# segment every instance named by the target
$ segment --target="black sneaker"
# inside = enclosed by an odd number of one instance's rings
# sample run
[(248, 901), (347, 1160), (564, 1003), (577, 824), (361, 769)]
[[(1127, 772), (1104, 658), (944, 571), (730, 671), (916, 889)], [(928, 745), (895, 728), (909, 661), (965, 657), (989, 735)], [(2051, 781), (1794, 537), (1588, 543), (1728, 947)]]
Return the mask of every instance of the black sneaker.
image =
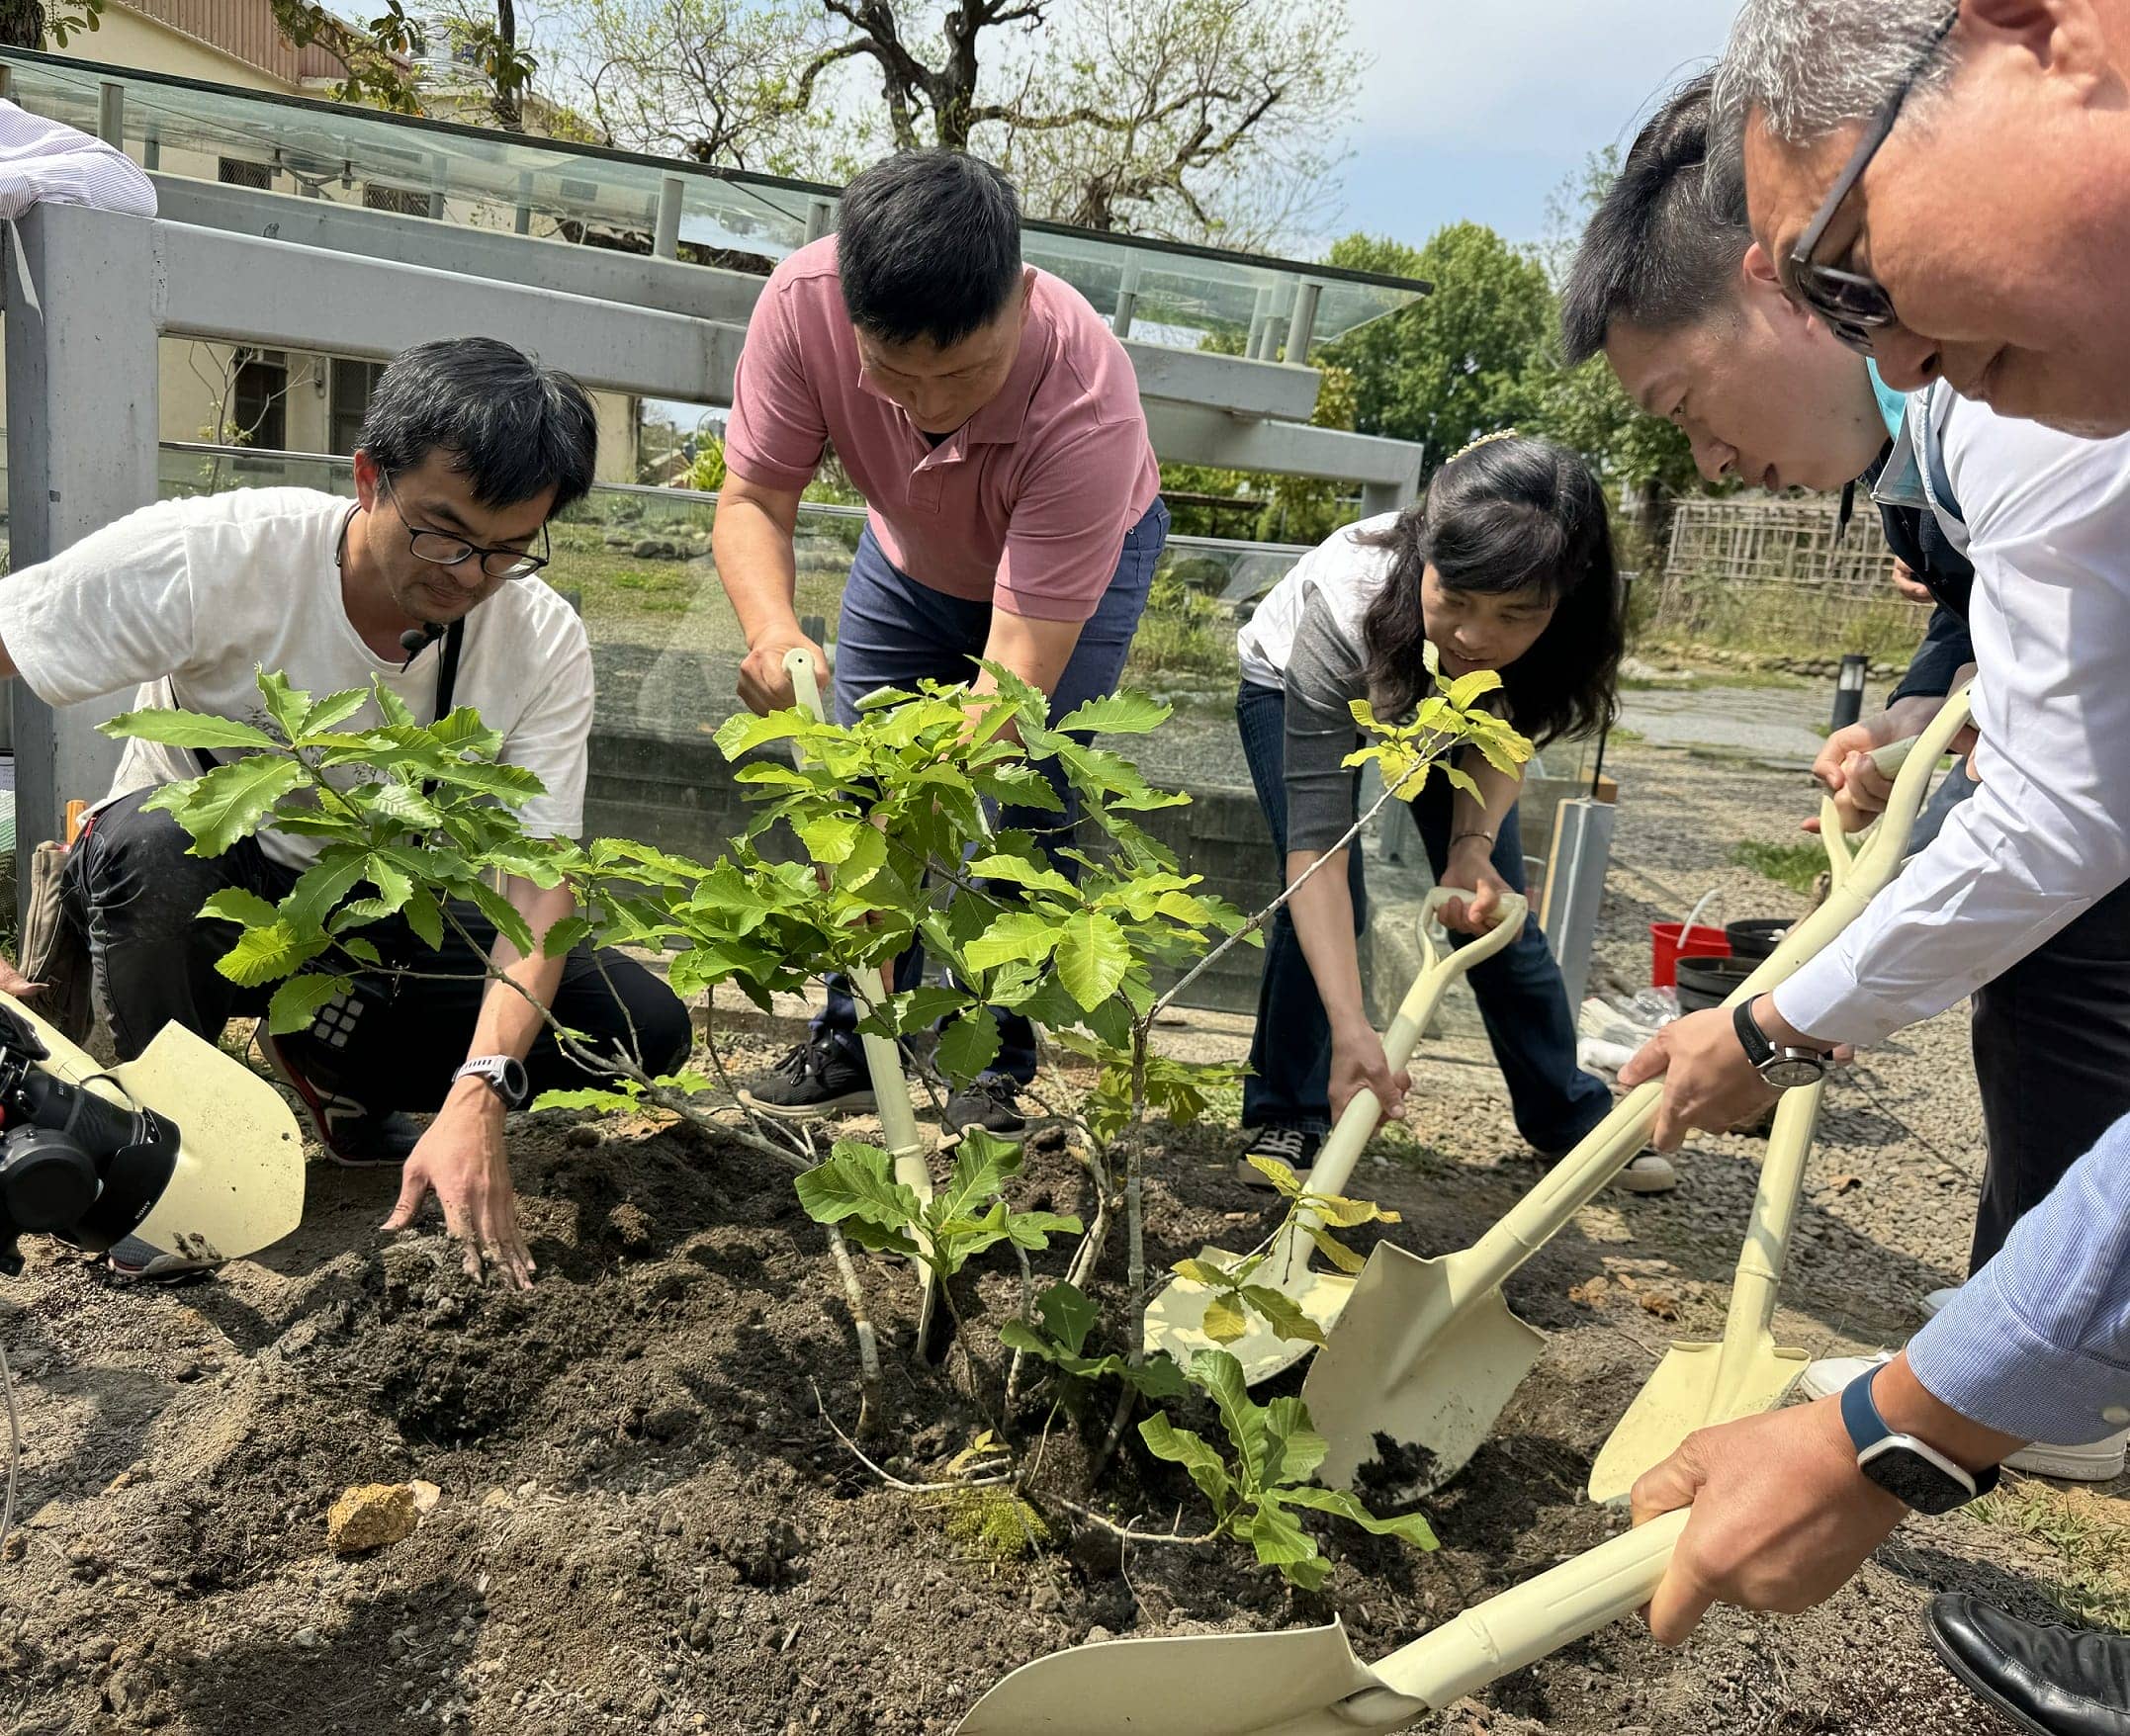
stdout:
[(1284, 1165), (1305, 1185), (1316, 1154), (1323, 1144), (1324, 1136), (1314, 1130), (1292, 1125), (1274, 1125), (1251, 1130), (1244, 1158), (1236, 1163), (1238, 1177), (1252, 1187), (1273, 1192), (1272, 1180), (1248, 1161), (1252, 1158), (1261, 1158)]
[(1004, 1074), (985, 1074), (949, 1098), (943, 1110), (944, 1123), (956, 1136), (971, 1127), (980, 1127), (997, 1138), (1016, 1141), (1025, 1136), (1027, 1124), (1019, 1102), (1020, 1084)]
[(299, 1059), (291, 1041), (271, 1035), (261, 1020), (255, 1038), (264, 1057), (297, 1095), (328, 1160), (341, 1167), (362, 1168), (396, 1167), (403, 1163), (418, 1143), (424, 1128), (410, 1116), (397, 1111), (373, 1111), (342, 1091), (335, 1082)]
[(865, 1067), (851, 1060), (835, 1039), (822, 1035), (795, 1046), (769, 1068), (744, 1082), (738, 1095), (747, 1105), (770, 1117), (795, 1120), (876, 1108), (875, 1096)]

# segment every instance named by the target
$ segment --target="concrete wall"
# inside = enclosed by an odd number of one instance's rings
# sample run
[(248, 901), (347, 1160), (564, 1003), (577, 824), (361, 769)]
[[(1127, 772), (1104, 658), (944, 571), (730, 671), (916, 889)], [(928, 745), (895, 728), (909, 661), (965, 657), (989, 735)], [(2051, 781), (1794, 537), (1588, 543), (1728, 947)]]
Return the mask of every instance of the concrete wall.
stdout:
[(46, 49), (113, 65), (286, 94), (304, 94), (300, 84), (275, 77), (247, 61), (210, 45), (204, 41), (118, 3), (105, 6), (96, 32), (70, 38), (64, 49), (47, 40)]

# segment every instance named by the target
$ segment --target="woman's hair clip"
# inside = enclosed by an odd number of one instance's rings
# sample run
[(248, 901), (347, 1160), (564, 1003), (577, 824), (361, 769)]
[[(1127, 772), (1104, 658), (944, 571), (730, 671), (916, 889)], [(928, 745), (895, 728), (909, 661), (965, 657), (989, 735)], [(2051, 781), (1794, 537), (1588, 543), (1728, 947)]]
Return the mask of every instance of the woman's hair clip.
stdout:
[(1453, 465), (1477, 449), (1491, 443), (1520, 437), (1518, 430), (1512, 427), (1485, 434), (1471, 441), (1453, 455), (1447, 463)]

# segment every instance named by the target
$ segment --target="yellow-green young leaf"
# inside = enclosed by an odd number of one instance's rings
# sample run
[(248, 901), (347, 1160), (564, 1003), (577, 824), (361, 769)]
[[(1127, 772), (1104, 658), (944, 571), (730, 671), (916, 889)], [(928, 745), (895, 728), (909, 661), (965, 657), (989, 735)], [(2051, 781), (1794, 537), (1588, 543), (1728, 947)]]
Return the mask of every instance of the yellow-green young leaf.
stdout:
[(1070, 880), (1053, 868), (1037, 864), (1020, 856), (995, 852), (977, 858), (968, 864), (967, 873), (974, 880), (1004, 882), (1030, 890), (1053, 892), (1069, 898), (1077, 896), (1078, 890)]
[(1503, 679), (1497, 671), (1490, 669), (1477, 669), (1452, 681), (1445, 694), (1449, 703), (1461, 711), (1469, 711), (1482, 696), (1503, 688)]
[(812, 721), (800, 710), (792, 708), (757, 717), (744, 712), (735, 714), (717, 731), (713, 738), (720, 751), (731, 761), (757, 747), (797, 737), (812, 727)]
[(588, 937), (591, 931), (591, 923), (580, 916), (571, 916), (556, 922), (547, 931), (543, 939), (542, 949), (546, 957), (552, 958), (565, 956)]
[(1340, 1228), (1351, 1228), (1381, 1220), (1383, 1216), (1380, 1208), (1373, 1202), (1343, 1196), (1309, 1193), (1306, 1198), (1309, 1208), (1327, 1225)]
[(1151, 733), (1171, 716), (1173, 708), (1141, 693), (1121, 692), (1088, 701), (1055, 725), (1059, 732), (1118, 735)]
[(847, 860), (857, 844), (859, 831), (873, 829), (865, 821), (845, 815), (830, 813), (798, 825), (796, 830), (810, 857), (817, 864), (835, 866)]
[(1130, 948), (1121, 927), (1104, 911), (1082, 911), (1065, 920), (1054, 961), (1059, 981), (1082, 1008), (1090, 1011), (1106, 1002), (1120, 985), (1131, 962)]
[(1312, 1227), (1309, 1233), (1313, 1243), (1320, 1253), (1344, 1273), (1357, 1274), (1364, 1270), (1367, 1262), (1364, 1258), (1340, 1242), (1326, 1230)]
[(640, 1090), (632, 1082), (627, 1082), (624, 1089), (611, 1090), (594, 1087), (550, 1090), (540, 1094), (530, 1106), (533, 1110), (577, 1109), (611, 1112), (627, 1112), (638, 1108), (637, 1096)]
[(1431, 676), (1440, 676), (1440, 650), (1432, 641), (1424, 640), (1422, 653), (1425, 668)]
[(1082, 1352), (1089, 1336), (1100, 1317), (1100, 1306), (1074, 1285), (1061, 1281), (1045, 1288), (1036, 1298), (1035, 1309), (1049, 1337), (1075, 1354)]
[(1370, 702), (1365, 699), (1350, 700), (1349, 709), (1350, 713), (1356, 723), (1366, 730), (1375, 731), (1384, 728), (1376, 720)]
[(1007, 1238), (1016, 1246), (1030, 1252), (1047, 1251), (1049, 1235), (1078, 1235), (1084, 1233), (1084, 1226), (1079, 1217), (1043, 1211), (1009, 1213), (1006, 1219)]
[(1156, 1413), (1141, 1422), (1139, 1430), (1143, 1442), (1157, 1458), (1182, 1465), (1199, 1489), (1214, 1505), (1216, 1512), (1224, 1513), (1233, 1497), (1233, 1484), (1226, 1465), (1217, 1452), (1201, 1437), (1191, 1431), (1174, 1427), (1166, 1413)]
[(854, 1219), (901, 1233), (922, 1220), (923, 1208), (914, 1191), (894, 1179), (888, 1155), (876, 1148), (839, 1140), (829, 1160), (796, 1177), (795, 1188), (807, 1212), (819, 1223), (842, 1223)]
[(226, 954), (217, 961), (218, 972), (242, 987), (258, 987), (289, 975), (329, 946), (329, 940), (322, 934), (307, 936), (297, 934), (285, 920), (278, 919), (270, 924), (246, 929)]
[(414, 727), (415, 721), (412, 711), (399, 695), (379, 678), (373, 676), (372, 696), (387, 727)]
[(964, 949), (964, 961), (974, 970), (989, 970), (1010, 962), (1041, 963), (1048, 960), (1059, 944), (1060, 932), (1058, 925), (1041, 915), (1026, 911), (1008, 911), (995, 918), (983, 932)]
[(522, 767), (495, 762), (447, 760), (428, 769), (437, 782), (490, 797), (505, 807), (516, 808), (546, 792), (545, 785), (536, 774)]
[(1283, 1339), (1322, 1345), (1325, 1341), (1321, 1330), (1293, 1299), (1278, 1289), (1260, 1285), (1245, 1285), (1239, 1291), (1241, 1298), (1267, 1321), (1277, 1336)]
[(861, 891), (880, 874), (887, 862), (887, 845), (884, 833), (873, 825), (861, 823), (857, 827), (847, 856), (832, 872), (833, 885), (840, 894), (853, 894)]
[(310, 1029), (320, 1007), (337, 996), (345, 994), (350, 986), (347, 978), (306, 973), (291, 978), (281, 984), (271, 998), (268, 1014), (268, 1025), (271, 1035), (282, 1035)]
[(411, 831), (430, 832), (442, 824), (442, 817), (436, 806), (413, 784), (392, 781), (382, 785), (370, 803), (371, 812), (394, 822)]
[(1416, 1513), (1385, 1519), (1375, 1518), (1350, 1492), (1303, 1486), (1281, 1490), (1281, 1499), (1286, 1502), (1336, 1515), (1360, 1525), (1374, 1534), (1395, 1536), (1425, 1550), (1435, 1549), (1439, 1542), (1424, 1517)]
[(1294, 1171), (1281, 1162), (1252, 1154), (1247, 1160), (1250, 1165), (1269, 1179), (1283, 1197), (1293, 1200), (1303, 1192)]
[(1250, 1524), (1249, 1535), (1260, 1563), (1279, 1567), (1285, 1575), (1299, 1584), (1308, 1585), (1312, 1582), (1305, 1577), (1312, 1565), (1329, 1566), (1321, 1563), (1314, 1543), (1277, 1501), (1267, 1501), (1258, 1506)]
[(1203, 1317), (1203, 1329), (1207, 1337), (1217, 1344), (1231, 1344), (1243, 1337), (1249, 1328), (1245, 1310), (1231, 1293), (1221, 1292), (1208, 1300)]
[(1266, 1427), (1268, 1445), (1268, 1484), (1306, 1482), (1329, 1454), (1329, 1441), (1311, 1427), (1306, 1407), (1299, 1397), (1290, 1396), (1273, 1399), (1266, 1408)]
[(194, 839), (188, 853), (203, 857), (219, 856), (239, 840), (252, 834), (277, 802), (305, 780), (306, 769), (293, 758), (252, 757), (221, 766), (192, 783), (170, 786), (149, 801), (149, 807), (166, 807)]
[(297, 734), (300, 738), (330, 729), (349, 718), (365, 704), (369, 697), (367, 690), (358, 688), (333, 693), (311, 705), (302, 719)]
[(240, 888), (227, 888), (217, 892), (208, 899), (197, 913), (201, 918), (216, 918), (231, 921), (247, 927), (270, 924), (278, 919), (279, 913), (275, 906), (250, 891)]
[(353, 886), (364, 878), (367, 854), (359, 844), (332, 844), (300, 877), (282, 901), (281, 911), (297, 933), (304, 933), (323, 926), (326, 918)]
[(1216, 1290), (1231, 1288), (1235, 1281), (1234, 1275), (1226, 1268), (1212, 1261), (1201, 1259), (1188, 1259), (1176, 1262), (1172, 1268), (1177, 1274), (1188, 1280)]
[(311, 694), (307, 691), (293, 688), (284, 674), (267, 670), (260, 666), (256, 670), (256, 681), (269, 714), (286, 737), (293, 739), (301, 734), (303, 721), (311, 706)]
[(1441, 769), (1452, 786), (1478, 801), (1483, 801), (1483, 796), (1477, 783), (1470, 775), (1455, 765), (1443, 761)]
[(250, 725), (218, 716), (165, 709), (150, 709), (120, 714), (96, 726), (100, 732), (113, 738), (134, 738), (188, 748), (238, 748), (257, 751), (273, 751), (280, 745), (270, 737)]

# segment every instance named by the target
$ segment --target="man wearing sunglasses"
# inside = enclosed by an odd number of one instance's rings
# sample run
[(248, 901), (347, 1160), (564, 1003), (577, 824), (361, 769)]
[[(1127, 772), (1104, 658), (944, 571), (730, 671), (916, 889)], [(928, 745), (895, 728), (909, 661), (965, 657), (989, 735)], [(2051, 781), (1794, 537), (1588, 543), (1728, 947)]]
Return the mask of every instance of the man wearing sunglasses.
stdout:
[[(549, 519), (588, 491), (597, 451), (594, 412), (580, 388), (496, 339), (426, 343), (398, 357), (377, 382), (354, 460), (356, 500), (300, 488), (245, 489), (148, 506), (0, 583), (0, 667), (57, 707), (136, 687), (138, 707), (172, 706), (263, 724), (255, 674), (262, 667), (316, 695), (383, 683), (422, 721), (468, 706), (502, 737), (501, 759), (538, 775), (545, 790), (521, 811), (530, 833), (568, 837), (580, 829), (594, 688), (586, 634), (572, 608), (541, 580)], [(523, 1285), (534, 1269), (517, 1217), (503, 1138), (504, 1113), (541, 1088), (587, 1082), (547, 1031), (540, 1006), (607, 1052), (624, 1045), (655, 1075), (677, 1067), (690, 1039), (687, 1013), (670, 992), (632, 961), (580, 947), (566, 958), (520, 957), (472, 907), (454, 908), (441, 949), (432, 949), (397, 914), (363, 928), (384, 962), (301, 1034), (258, 1040), (305, 1104), (328, 1158), (343, 1165), (403, 1165), (403, 1185), (386, 1228), (406, 1226), (433, 1189), (470, 1267)], [(318, 854), (317, 840), (266, 827), (218, 856), (200, 857), (170, 816), (144, 805), (164, 785), (201, 775), (217, 757), (136, 739), (128, 742), (114, 783), (67, 861), (68, 902), (87, 938), (96, 997), (123, 1059), (138, 1053), (168, 1020), (216, 1041), (229, 1017), (262, 1013), (267, 991), (242, 991), (215, 969), (235, 931), (196, 915), (210, 896), (233, 889), (278, 902)], [(503, 890), (537, 937), (574, 911), (572, 891), (510, 878)], [(129, 1240), (111, 1256), (120, 1274), (167, 1279), (199, 1268), (175, 1253)], [(490, 984), (475, 946), (489, 952), (511, 981)], [(350, 729), (380, 723), (373, 700), (349, 719)], [(424, 1131), (405, 1112), (435, 1112)]]

